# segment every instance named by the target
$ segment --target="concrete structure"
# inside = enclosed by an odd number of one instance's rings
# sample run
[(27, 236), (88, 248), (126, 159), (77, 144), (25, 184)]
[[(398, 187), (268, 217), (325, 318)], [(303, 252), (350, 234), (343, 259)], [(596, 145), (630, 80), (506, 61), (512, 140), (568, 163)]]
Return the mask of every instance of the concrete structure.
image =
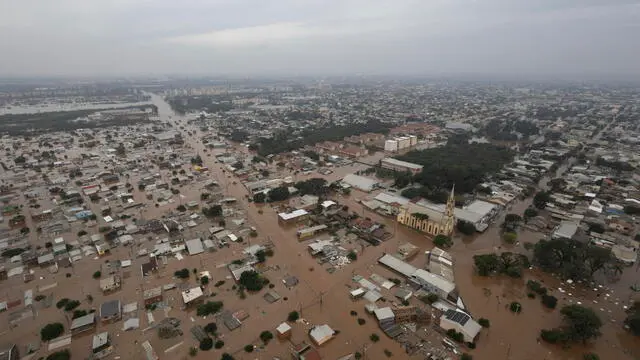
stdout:
[(162, 287), (157, 287), (150, 289), (144, 290), (143, 295), (143, 299), (145, 307), (161, 302), (163, 300), (162, 291)]
[(421, 172), (424, 167), (421, 165), (403, 161), (392, 158), (383, 158), (380, 163), (382, 168), (391, 170), (399, 172), (410, 172), (413, 174), (417, 174)]
[(373, 179), (353, 174), (348, 174), (342, 179), (342, 183), (354, 188), (361, 190), (361, 191), (370, 192), (375, 189), (378, 184), (378, 181)]
[(116, 275), (112, 275), (100, 280), (100, 289), (101, 289), (103, 293), (108, 293), (116, 291), (120, 289), (121, 287), (121, 280), (120, 276)]
[(70, 326), (70, 330), (72, 335), (76, 335), (84, 332), (93, 330), (96, 325), (96, 320), (95, 313), (90, 313), (72, 320), (72, 322)]
[(284, 322), (277, 327), (276, 328), (277, 337), (282, 340), (286, 340), (290, 338), (292, 334), (292, 329), (291, 327), (288, 323)]
[(280, 224), (290, 224), (301, 221), (307, 218), (309, 214), (306, 210), (302, 209), (298, 209), (300, 210), (295, 210), (289, 213), (279, 213), (278, 216), (278, 220)]
[(440, 318), (440, 327), (446, 331), (452, 329), (463, 334), (465, 342), (474, 342), (476, 339), (482, 327), (467, 314), (458, 310), (447, 310)]
[(575, 235), (578, 229), (578, 224), (574, 222), (570, 221), (562, 221), (560, 225), (556, 228), (552, 234), (552, 238), (557, 239), (563, 239), (568, 240), (572, 239)]
[(18, 348), (14, 343), (13, 345), (7, 346), (0, 349), (0, 360), (18, 360), (20, 357), (19, 353)]

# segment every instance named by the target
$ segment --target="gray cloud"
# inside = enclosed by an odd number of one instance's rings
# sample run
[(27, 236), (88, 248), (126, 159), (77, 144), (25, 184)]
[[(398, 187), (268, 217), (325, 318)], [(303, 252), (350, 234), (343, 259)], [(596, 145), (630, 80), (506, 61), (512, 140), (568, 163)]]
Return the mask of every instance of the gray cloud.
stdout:
[(0, 0), (0, 75), (120, 75), (161, 73), (254, 75), (261, 74), (444, 74), (467, 73), (506, 74), (623, 74), (640, 75), (640, 41), (637, 35), (640, 16), (639, 1), (593, 0), (349, 0), (187, 0), (183, 1), (157, 0)]

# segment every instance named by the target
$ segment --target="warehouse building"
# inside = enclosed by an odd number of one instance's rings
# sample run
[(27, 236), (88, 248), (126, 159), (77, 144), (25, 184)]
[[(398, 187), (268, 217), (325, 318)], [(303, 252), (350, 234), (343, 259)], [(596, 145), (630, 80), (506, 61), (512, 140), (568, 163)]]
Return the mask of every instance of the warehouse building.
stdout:
[(421, 172), (424, 167), (421, 165), (403, 161), (392, 158), (385, 158), (381, 160), (381, 167), (385, 169), (401, 172), (410, 172), (413, 174), (417, 174)]

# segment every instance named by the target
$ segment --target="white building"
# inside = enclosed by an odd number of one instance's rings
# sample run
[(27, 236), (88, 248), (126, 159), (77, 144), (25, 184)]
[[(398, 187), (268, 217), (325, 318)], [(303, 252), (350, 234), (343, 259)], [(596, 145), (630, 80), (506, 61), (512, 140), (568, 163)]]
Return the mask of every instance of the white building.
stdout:
[(463, 334), (465, 342), (474, 342), (476, 339), (482, 327), (467, 314), (461, 311), (452, 309), (447, 311), (440, 317), (440, 327), (446, 331), (452, 329)]

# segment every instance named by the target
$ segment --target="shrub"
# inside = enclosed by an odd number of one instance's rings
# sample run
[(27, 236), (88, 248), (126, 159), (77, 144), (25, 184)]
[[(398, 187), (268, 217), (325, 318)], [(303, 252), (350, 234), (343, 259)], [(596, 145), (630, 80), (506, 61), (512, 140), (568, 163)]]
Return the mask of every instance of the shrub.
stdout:
[(244, 346), (244, 351), (248, 353), (250, 353), (254, 351), (254, 345), (250, 344)]
[(463, 353), (460, 359), (461, 360), (473, 360), (473, 359), (472, 355), (471, 355), (467, 353)]
[(207, 285), (209, 282), (209, 278), (208, 276), (204, 276), (200, 278), (200, 284), (203, 286)]
[(362, 354), (360, 352), (356, 352), (354, 353), (354, 357), (356, 360), (360, 360), (362, 358)]
[(213, 342), (212, 338), (208, 337), (205, 338), (201, 340), (199, 346), (200, 350), (206, 351), (210, 350), (213, 346)]
[(287, 319), (290, 322), (294, 322), (298, 320), (299, 318), (299, 313), (297, 311), (293, 311), (289, 313)]
[(93, 278), (96, 279), (100, 278), (101, 276), (101, 271), (97, 271), (93, 273)]
[(543, 295), (547, 293), (547, 289), (540, 284), (539, 282), (532, 280), (528, 280), (527, 283), (527, 287), (532, 291), (540, 295)]
[(40, 333), (42, 341), (48, 341), (56, 338), (63, 334), (64, 330), (64, 328), (63, 324), (59, 323), (55, 322), (57, 323), (50, 323), (46, 325), (41, 329)]
[(554, 344), (566, 342), (567, 339), (565, 335), (562, 331), (558, 330), (547, 330), (543, 329), (540, 333), (540, 337), (546, 342)]
[(190, 347), (189, 352), (189, 354), (191, 357), (195, 357), (196, 356), (198, 352), (198, 348), (194, 347)]
[(358, 313), (356, 312), (358, 311), (352, 310), (350, 312), (351, 317), (352, 316), (357, 316)]
[(593, 353), (585, 353), (583, 357), (584, 360), (600, 360), (600, 358), (597, 354)]
[(517, 234), (513, 232), (507, 232), (503, 234), (503, 239), (506, 243), (510, 244), (514, 244), (517, 238)]
[(223, 353), (221, 357), (221, 360), (234, 360), (234, 357), (231, 355), (227, 353)]
[(510, 310), (515, 313), (520, 313), (522, 309), (522, 305), (518, 302), (512, 302), (510, 305)]
[(386, 349), (384, 349), (384, 354), (388, 357), (392, 357), (392, 352), (390, 350)]
[(351, 261), (356, 261), (357, 259), (357, 253), (353, 250), (352, 250), (347, 254), (347, 258)]
[(217, 340), (214, 345), (215, 349), (221, 349), (224, 345), (225, 344), (224, 341), (221, 340)]
[(40, 301), (46, 298), (46, 296), (41, 294), (37, 295), (34, 299), (36, 301)]
[(547, 295), (543, 295), (541, 300), (543, 305), (548, 308), (552, 309), (556, 309), (555, 308), (557, 304), (557, 298), (553, 297), (555, 296)]
[(454, 329), (449, 329), (446, 333), (447, 336), (453, 340), (460, 343), (464, 341), (464, 335), (460, 332), (458, 332)]
[(478, 321), (478, 324), (485, 328), (489, 328), (490, 326), (490, 321), (488, 319), (484, 318), (480, 318)]
[(370, 338), (371, 341), (375, 343), (379, 341), (380, 339), (378, 335), (374, 333), (375, 334), (371, 334), (369, 338)]
[(249, 234), (250, 237), (254, 238), (258, 236), (258, 234), (256, 230), (251, 230)]
[(527, 295), (528, 298), (533, 299), (536, 297), (535, 293), (529, 292)]
[(358, 318), (357, 321), (359, 325), (364, 325), (366, 323), (365, 319), (361, 318)]
[(241, 274), (239, 282), (242, 285), (249, 291), (254, 292), (260, 291), (263, 287), (265, 285), (264, 280), (256, 271), (246, 271)]
[(260, 338), (266, 345), (274, 336), (270, 331), (266, 331), (266, 330), (262, 332), (261, 331)]

